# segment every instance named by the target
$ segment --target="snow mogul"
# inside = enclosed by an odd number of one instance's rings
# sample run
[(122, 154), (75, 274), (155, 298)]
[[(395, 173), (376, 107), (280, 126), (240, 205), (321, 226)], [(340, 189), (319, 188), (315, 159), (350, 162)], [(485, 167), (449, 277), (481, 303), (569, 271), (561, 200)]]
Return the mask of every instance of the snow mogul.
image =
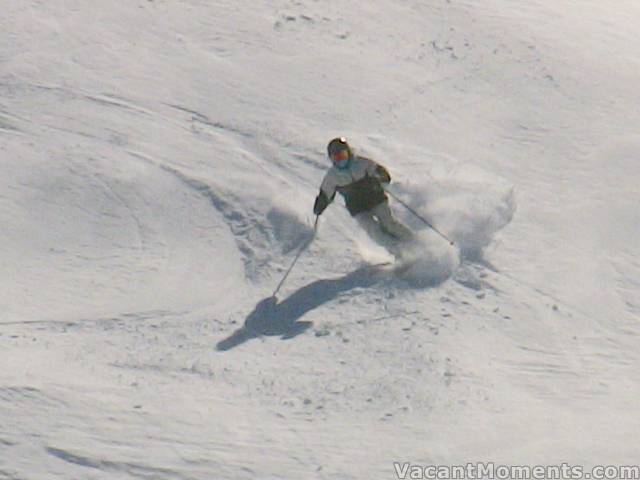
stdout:
[(332, 166), (326, 174), (322, 182), (319, 193), (315, 200), (314, 209), (314, 214), (319, 216), (334, 199), (336, 192), (341, 194), (345, 201), (346, 208), (373, 241), (382, 246), (395, 256), (399, 255), (399, 244), (413, 239), (413, 233), (409, 228), (395, 218), (389, 206), (388, 197), (383, 186), (389, 184), (391, 177), (386, 168), (370, 159), (354, 154), (345, 137), (332, 139), (328, 144), (327, 149), (328, 156), (332, 162)]

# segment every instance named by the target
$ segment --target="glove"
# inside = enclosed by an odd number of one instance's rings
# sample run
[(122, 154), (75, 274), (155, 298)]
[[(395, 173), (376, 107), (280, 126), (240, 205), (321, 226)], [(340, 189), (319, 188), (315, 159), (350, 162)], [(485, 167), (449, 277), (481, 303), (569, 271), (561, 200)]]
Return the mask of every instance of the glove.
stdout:
[(391, 179), (390, 175), (386, 168), (380, 165), (379, 164), (376, 168), (375, 173), (375, 177), (382, 183), (388, 183), (392, 180)]
[(329, 204), (329, 200), (324, 192), (321, 190), (317, 197), (316, 197), (313, 210), (315, 215), (320, 215), (326, 208)]

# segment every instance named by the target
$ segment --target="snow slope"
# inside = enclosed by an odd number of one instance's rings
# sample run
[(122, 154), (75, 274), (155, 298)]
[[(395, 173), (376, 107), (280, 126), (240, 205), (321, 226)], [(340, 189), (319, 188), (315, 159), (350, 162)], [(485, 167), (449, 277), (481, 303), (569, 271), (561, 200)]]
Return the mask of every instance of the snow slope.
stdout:
[[(396, 478), (393, 461), (427, 465), (491, 461), (509, 464), (637, 464), (639, 365), (640, 268), (639, 155), (637, 94), (640, 5), (632, 1), (512, 0), (330, 2), (279, 0), (271, 2), (168, 0), (102, 2), (25, 0), (2, 5), (0, 56), (0, 285), (0, 479), (333, 479)], [(419, 233), (423, 247), (409, 271), (399, 274), (383, 264), (389, 257), (362, 234), (338, 201), (322, 215), (315, 238), (311, 208), (327, 164), (324, 146), (332, 136), (347, 135), (357, 149), (387, 165), (394, 179), (393, 191), (457, 240), (453, 249), (394, 201), (393, 210)], [(275, 299), (271, 296), (300, 248), (313, 240)]]

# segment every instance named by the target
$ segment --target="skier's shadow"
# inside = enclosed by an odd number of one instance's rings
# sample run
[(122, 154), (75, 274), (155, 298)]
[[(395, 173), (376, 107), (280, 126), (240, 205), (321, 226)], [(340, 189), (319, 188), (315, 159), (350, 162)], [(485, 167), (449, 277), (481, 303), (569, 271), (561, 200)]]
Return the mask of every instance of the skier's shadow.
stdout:
[(372, 266), (368, 266), (359, 269), (342, 277), (334, 279), (326, 279), (315, 281), (299, 289), (284, 300), (280, 302), (273, 296), (265, 298), (258, 303), (246, 319), (243, 326), (228, 337), (217, 344), (217, 351), (227, 351), (249, 340), (262, 336), (279, 336), (283, 339), (291, 339), (311, 328), (312, 322), (300, 320), (306, 313), (330, 301), (341, 293), (357, 288), (364, 288), (369, 287), (380, 281), (379, 268)]

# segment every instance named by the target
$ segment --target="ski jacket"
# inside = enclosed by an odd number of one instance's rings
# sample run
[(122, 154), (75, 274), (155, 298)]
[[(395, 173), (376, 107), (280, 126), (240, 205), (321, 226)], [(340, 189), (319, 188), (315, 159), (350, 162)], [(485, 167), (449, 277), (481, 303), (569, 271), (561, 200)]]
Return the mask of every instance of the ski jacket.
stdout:
[(353, 156), (347, 168), (343, 169), (332, 166), (325, 176), (321, 185), (319, 194), (314, 204), (314, 213), (319, 216), (333, 200), (337, 191), (343, 196), (347, 209), (352, 216), (371, 209), (389, 199), (380, 183), (388, 183), (391, 178), (388, 172), (384, 167), (365, 157)]

